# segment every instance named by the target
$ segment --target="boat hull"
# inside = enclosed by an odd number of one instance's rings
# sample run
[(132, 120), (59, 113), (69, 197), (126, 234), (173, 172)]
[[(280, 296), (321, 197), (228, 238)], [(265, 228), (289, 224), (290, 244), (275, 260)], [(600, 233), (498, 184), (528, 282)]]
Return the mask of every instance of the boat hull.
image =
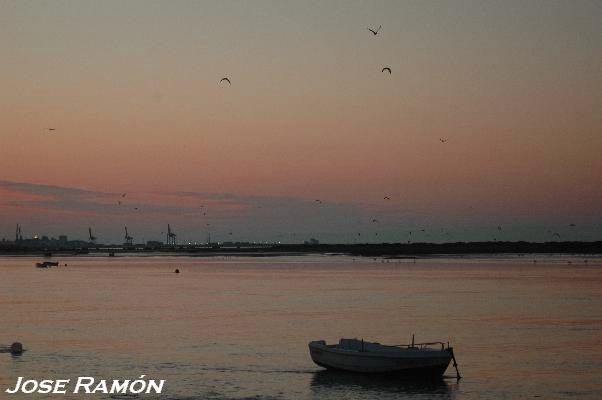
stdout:
[(363, 373), (393, 374), (401, 376), (414, 377), (441, 377), (451, 361), (451, 353), (445, 350), (439, 351), (432, 351), (412, 350), (381, 354), (372, 352), (348, 351), (331, 346), (309, 343), (311, 359), (318, 365), (329, 369)]

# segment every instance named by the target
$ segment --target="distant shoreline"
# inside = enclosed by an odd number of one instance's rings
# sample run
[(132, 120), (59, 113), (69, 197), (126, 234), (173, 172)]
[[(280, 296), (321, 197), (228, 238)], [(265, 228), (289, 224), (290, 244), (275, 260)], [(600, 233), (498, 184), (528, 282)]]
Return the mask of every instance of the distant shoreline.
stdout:
[(501, 254), (602, 254), (602, 240), (593, 242), (478, 242), (432, 243), (406, 243), (360, 244), (318, 244), (314, 245), (300, 244), (282, 244), (247, 246), (162, 246), (149, 247), (143, 246), (105, 246), (89, 244), (88, 246), (47, 248), (45, 247), (35, 248), (14, 244), (0, 244), (0, 255), (47, 256), (58, 255), (122, 255), (126, 254), (153, 255), (159, 254), (208, 257), (215, 256), (251, 256), (262, 257), (306, 255), (311, 254), (338, 254), (356, 256), (402, 258), (417, 256), (456, 255)]

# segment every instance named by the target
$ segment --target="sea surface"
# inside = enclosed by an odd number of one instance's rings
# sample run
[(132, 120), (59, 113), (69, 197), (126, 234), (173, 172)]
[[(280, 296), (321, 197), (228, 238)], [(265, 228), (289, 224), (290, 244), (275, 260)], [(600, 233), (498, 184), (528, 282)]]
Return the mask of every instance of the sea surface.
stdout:
[[(602, 399), (602, 257), (521, 255), (481, 257), (447, 257), (391, 260), (331, 255), (284, 257), (220, 257), (132, 256), (111, 257), (75, 256), (52, 257), (62, 265), (48, 270), (33, 267), (38, 257), (0, 257), (0, 345), (20, 340), (28, 351), (18, 357), (0, 353), (0, 399), (64, 398), (110, 399), (110, 395), (8, 395), (4, 391), (15, 384), (18, 376), (36, 379), (77, 379), (80, 375), (105, 379), (135, 379), (144, 374), (146, 378), (167, 380), (162, 394), (137, 398), (192, 399)], [(357, 338), (389, 344), (409, 344), (412, 334), (419, 341), (449, 341), (453, 345), (463, 379), (457, 381), (451, 365), (441, 382), (417, 383), (328, 372), (311, 362), (307, 345), (310, 340), (338, 341), (340, 337)]]

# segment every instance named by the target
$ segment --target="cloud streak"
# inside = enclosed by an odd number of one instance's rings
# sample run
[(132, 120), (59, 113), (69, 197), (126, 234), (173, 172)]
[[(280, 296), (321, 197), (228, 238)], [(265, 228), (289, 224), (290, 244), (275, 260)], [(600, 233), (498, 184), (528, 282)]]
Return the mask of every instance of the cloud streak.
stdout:
[[(164, 240), (168, 222), (176, 232), (180, 242), (203, 242), (210, 234), (213, 240), (228, 241), (265, 241), (300, 242), (315, 237), (324, 242), (362, 243), (377, 242), (491, 240), (552, 240), (549, 231), (558, 232), (567, 240), (597, 240), (596, 220), (570, 220), (577, 223), (578, 229), (561, 218), (522, 220), (502, 220), (481, 215), (468, 215), (446, 220), (399, 206), (392, 200), (384, 200), (380, 203), (338, 202), (304, 198), (187, 191), (123, 193), (0, 180), (0, 236), (10, 237), (16, 223), (23, 225), (25, 232), (52, 235), (66, 234), (75, 238), (85, 238), (89, 225), (103, 243), (122, 243), (125, 225), (138, 243), (148, 240)], [(504, 230), (496, 229), (501, 224)]]
[[(265, 240), (299, 241), (322, 234), (341, 237), (342, 232), (347, 232), (347, 240), (358, 240), (362, 235), (354, 236), (357, 231), (374, 231), (377, 226), (369, 222), (376, 216), (384, 221), (396, 217), (391, 210), (377, 210), (374, 205), (354, 203), (338, 203), (321, 200), (288, 197), (248, 196), (238, 194), (183, 191), (175, 192), (121, 193), (9, 181), (0, 181), (0, 213), (7, 219), (18, 220), (30, 220), (32, 224), (42, 225), (37, 230), (47, 231), (52, 230), (51, 225), (59, 225), (71, 232), (75, 231), (75, 226), (67, 229), (69, 217), (73, 220), (73, 225), (87, 223), (107, 230), (111, 241), (119, 241), (121, 225), (139, 227), (138, 231), (149, 232), (145, 239), (160, 239), (164, 232), (163, 226), (170, 222), (175, 229), (179, 227), (182, 237), (190, 240), (201, 238), (211, 233), (220, 236), (224, 240), (253, 240), (258, 238)], [(407, 214), (407, 210), (399, 210), (399, 214)], [(78, 226), (78, 230), (82, 232), (84, 227)]]

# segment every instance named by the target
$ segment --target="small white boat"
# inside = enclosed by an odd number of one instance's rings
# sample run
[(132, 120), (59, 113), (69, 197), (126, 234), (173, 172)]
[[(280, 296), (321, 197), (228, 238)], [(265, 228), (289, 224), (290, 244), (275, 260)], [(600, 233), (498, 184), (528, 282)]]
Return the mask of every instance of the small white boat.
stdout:
[(402, 376), (415, 377), (419, 376), (428, 377), (441, 377), (453, 358), (458, 380), (460, 377), (452, 348), (441, 342), (427, 343), (420, 343), (408, 345), (387, 345), (355, 339), (340, 339), (338, 344), (328, 344), (323, 340), (309, 342), (310, 355), (313, 361), (320, 366), (330, 369), (367, 373), (394, 373)]

